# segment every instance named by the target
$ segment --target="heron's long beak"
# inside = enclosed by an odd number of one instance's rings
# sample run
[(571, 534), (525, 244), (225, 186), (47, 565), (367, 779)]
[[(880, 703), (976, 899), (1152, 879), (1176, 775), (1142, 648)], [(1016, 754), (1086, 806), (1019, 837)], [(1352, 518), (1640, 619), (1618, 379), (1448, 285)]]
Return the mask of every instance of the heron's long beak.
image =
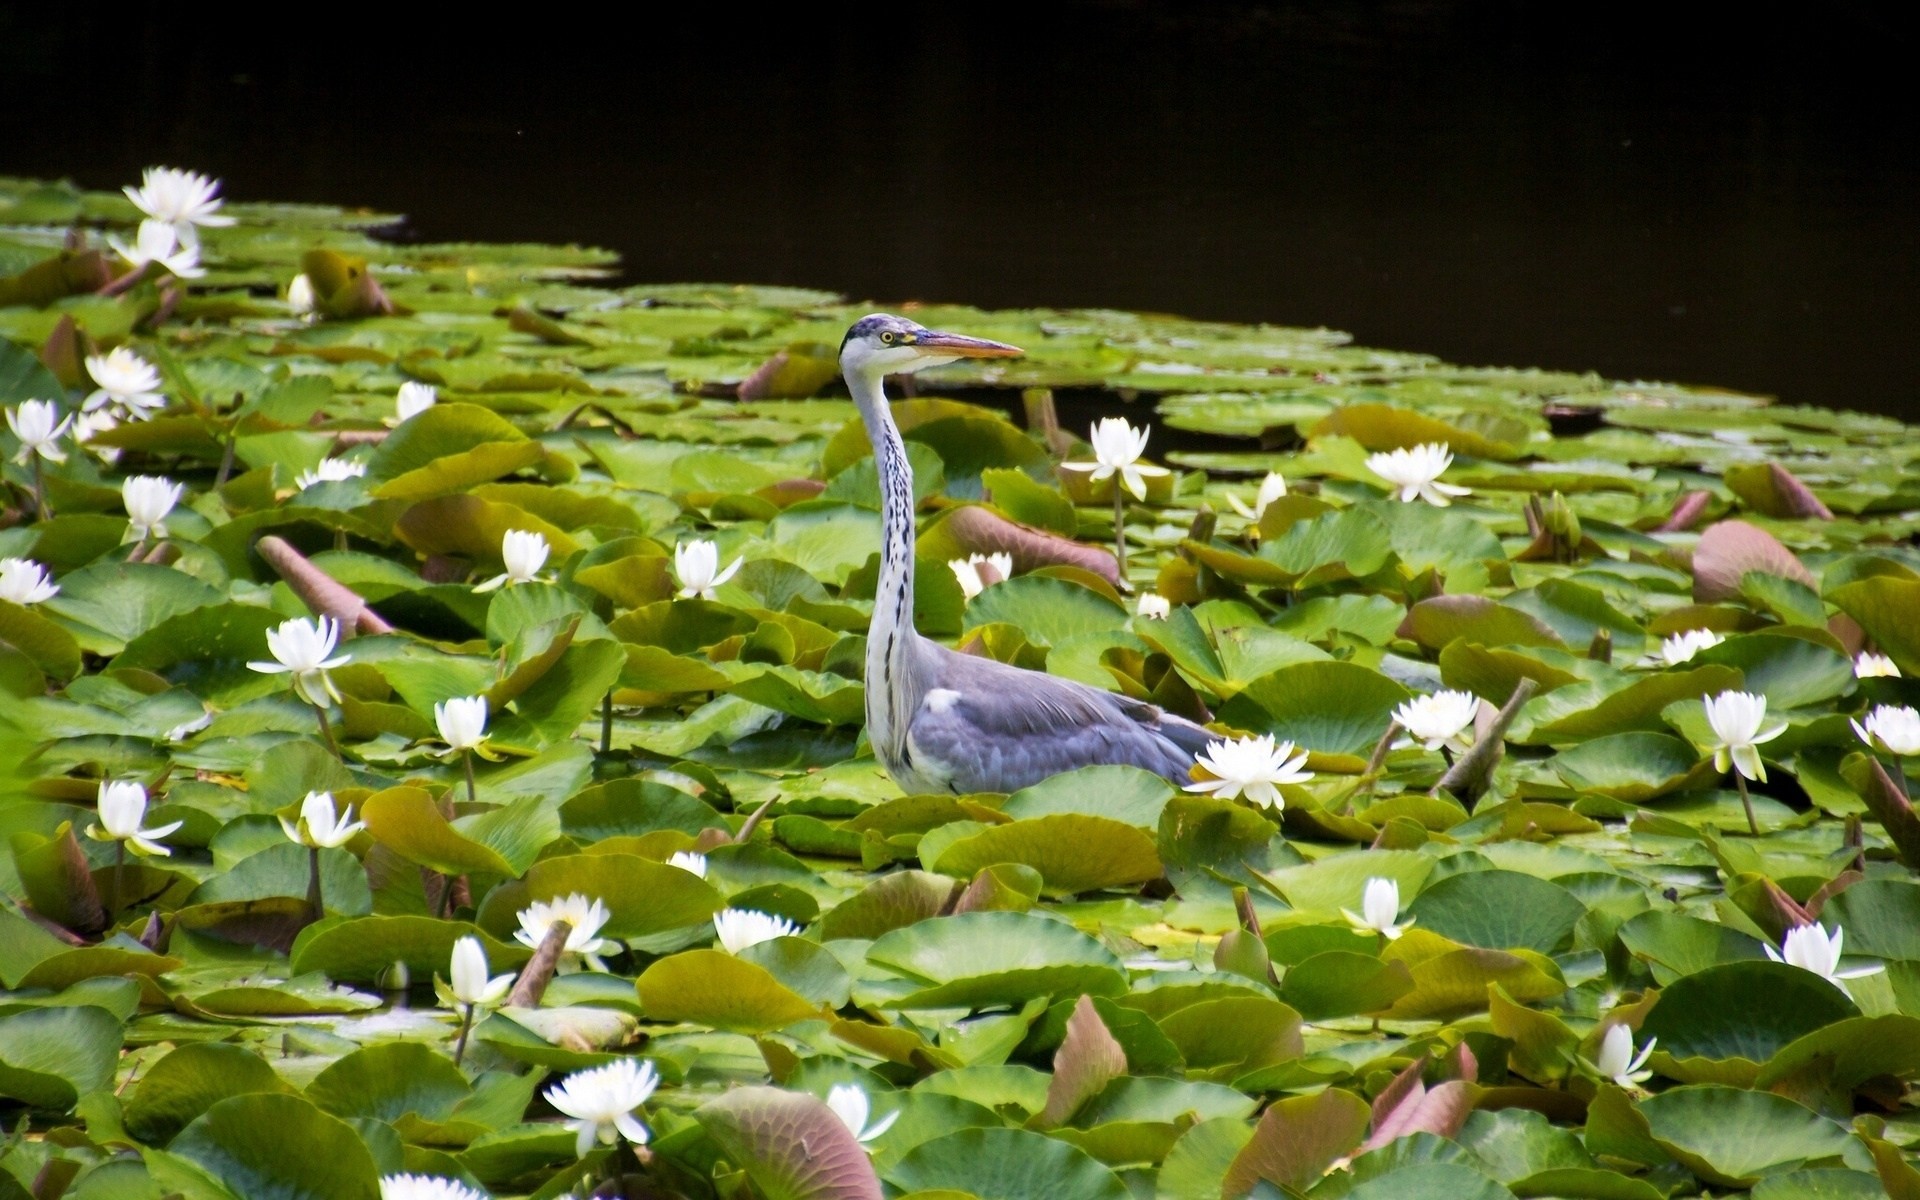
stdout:
[(915, 340), (915, 346), (932, 353), (969, 358), (1004, 358), (1022, 355), (1024, 351), (1018, 347), (994, 341), (939, 331), (926, 331)]

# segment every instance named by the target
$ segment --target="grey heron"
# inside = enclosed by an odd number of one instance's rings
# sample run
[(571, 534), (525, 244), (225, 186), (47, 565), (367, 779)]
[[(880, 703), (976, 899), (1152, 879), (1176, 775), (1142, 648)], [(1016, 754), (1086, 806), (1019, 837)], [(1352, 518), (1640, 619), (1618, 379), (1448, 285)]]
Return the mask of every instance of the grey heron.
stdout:
[(1022, 351), (1004, 343), (931, 330), (898, 316), (875, 314), (852, 324), (840, 347), (840, 367), (872, 442), (880, 482), (883, 516), (881, 567), (865, 653), (866, 711), (870, 744), (887, 773), (908, 793), (1011, 792), (1068, 769), (1095, 764), (1132, 764), (1177, 782), (1187, 781), (1195, 756), (1216, 739), (1205, 728), (1146, 703), (1047, 674), (953, 651), (919, 634), (913, 625), (915, 508), (911, 467), (882, 386), (884, 377), (967, 359), (1012, 357)]

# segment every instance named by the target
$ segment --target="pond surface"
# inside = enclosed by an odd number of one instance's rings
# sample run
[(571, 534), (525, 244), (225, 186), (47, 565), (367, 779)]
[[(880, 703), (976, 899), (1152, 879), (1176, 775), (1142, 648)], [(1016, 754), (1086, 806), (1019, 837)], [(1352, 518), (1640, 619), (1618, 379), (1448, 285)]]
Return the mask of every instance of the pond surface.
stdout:
[[(635, 279), (757, 280), (820, 287), (887, 302), (917, 297), (991, 306), (1098, 305), (1351, 330), (1363, 343), (1428, 351), (1461, 363), (1510, 363), (1724, 385), (1796, 401), (1914, 415), (1920, 251), (1912, 210), (1920, 158), (1892, 30), (1869, 5), (1819, 14), (1818, 23), (1674, 28), (1668, 12), (1632, 5), (1546, 16), (1516, 7), (1421, 4), (1264, 7), (1198, 17), (1173, 4), (1044, 7), (1018, 22), (863, 9), (836, 20), (667, 15), (589, 30), (572, 21), (502, 32), (404, 16), (291, 38), (265, 38), (234, 20), (0, 13), (0, 174), (71, 174), (85, 186), (114, 186), (155, 160), (220, 174), (235, 199), (306, 198), (409, 212), (421, 238), (579, 241), (618, 249)], [(79, 87), (75, 63), (99, 64)]]

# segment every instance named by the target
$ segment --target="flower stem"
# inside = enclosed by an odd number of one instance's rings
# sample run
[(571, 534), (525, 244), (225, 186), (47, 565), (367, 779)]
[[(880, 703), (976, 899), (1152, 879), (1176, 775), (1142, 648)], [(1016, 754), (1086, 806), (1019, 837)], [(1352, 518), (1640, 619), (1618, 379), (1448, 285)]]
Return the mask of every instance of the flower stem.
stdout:
[(1734, 775), (1751, 833), (1755, 836), (1759, 836), (1760, 832), (1750, 798), (1744, 775), (1736, 769)]
[(37, 516), (43, 522), (51, 517), (51, 511), (47, 503), (44, 478), (43, 457), (37, 452), (32, 455), (34, 491)]
[(1116, 476), (1113, 480), (1114, 536), (1117, 565), (1123, 586), (1126, 580), (1127, 562), (1125, 527), (1125, 496), (1120, 479)]
[(611, 743), (613, 728), (613, 703), (611, 689), (603, 698), (601, 717), (600, 753), (609, 754), (611, 750)]
[(343, 761), (340, 749), (334, 734), (325, 705), (313, 705), (322, 737), (328, 749), (338, 761)]
[(474, 1005), (470, 1003), (465, 1006), (455, 1050), (454, 1063), (456, 1067), (461, 1066), (474, 1018)]
[(470, 749), (463, 752), (463, 764), (470, 804), (477, 803), (477, 789), (473, 759), (473, 753)]
[(121, 875), (126, 860), (126, 843), (124, 839), (116, 839), (115, 844), (114, 869), (109, 881), (107, 909), (107, 931), (111, 932), (120, 907)]
[(319, 847), (309, 847), (309, 865), (310, 873), (307, 900), (310, 921), (317, 922), (324, 917), (324, 906), (321, 871), (320, 851)]

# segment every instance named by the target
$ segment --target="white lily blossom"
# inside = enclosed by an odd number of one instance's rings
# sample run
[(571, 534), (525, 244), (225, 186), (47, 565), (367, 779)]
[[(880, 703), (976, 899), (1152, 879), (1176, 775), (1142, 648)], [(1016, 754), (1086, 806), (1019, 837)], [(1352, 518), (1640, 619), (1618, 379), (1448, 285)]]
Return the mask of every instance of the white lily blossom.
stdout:
[(379, 1180), (380, 1200), (488, 1200), (487, 1196), (455, 1180), (442, 1177), (417, 1174), (384, 1175)]
[(1471, 691), (1443, 690), (1428, 695), (1418, 696), (1396, 707), (1392, 718), (1428, 751), (1436, 751), (1444, 747), (1456, 753), (1465, 753), (1472, 745), (1474, 724), (1482, 702)]
[(1723, 635), (1708, 629), (1690, 629), (1675, 634), (1665, 639), (1659, 649), (1660, 659), (1668, 666), (1676, 666), (1689, 661), (1700, 651), (1719, 644), (1725, 640)]
[(536, 531), (508, 530), (503, 534), (501, 551), (505, 572), (484, 582), (473, 589), (476, 593), (489, 592), (505, 586), (535, 582), (537, 575), (549, 556), (550, 548), (544, 536)]
[(1854, 660), (1854, 668), (1856, 677), (1861, 679), (1877, 677), (1901, 677), (1901, 672), (1891, 658), (1885, 655), (1862, 651)]
[(409, 380), (401, 385), (396, 396), (395, 406), (397, 420), (404, 421), (434, 406), (438, 402), (437, 389), (431, 385)]
[(1877, 747), (1899, 757), (1920, 755), (1920, 712), (1911, 707), (1882, 704), (1873, 708), (1862, 721), (1850, 719), (1850, 724), (1858, 736), (1871, 747)]
[(513, 936), (524, 945), (537, 950), (555, 921), (565, 920), (571, 927), (563, 951), (562, 967), (574, 966), (571, 960), (578, 959), (595, 971), (608, 970), (600, 955), (612, 952), (618, 945), (611, 940), (598, 938), (598, 933), (611, 917), (610, 911), (601, 900), (578, 893), (574, 893), (551, 901), (535, 901), (517, 914), (520, 928)]
[(448, 754), (476, 749), (485, 742), (488, 713), (488, 705), (485, 695), (451, 699), (434, 705), (434, 718), (440, 738), (448, 744)]
[(865, 1090), (859, 1084), (836, 1084), (829, 1091), (824, 1103), (862, 1144), (874, 1141), (891, 1128), (900, 1115), (900, 1109), (870, 1124), (871, 1102)]
[(1369, 469), (1393, 486), (1402, 502), (1421, 500), (1442, 508), (1451, 504), (1451, 498), (1470, 494), (1470, 489), (1438, 482), (1439, 478), (1451, 464), (1453, 458), (1447, 443), (1429, 443), (1370, 455), (1366, 462)]
[(1211, 794), (1222, 800), (1231, 800), (1242, 796), (1256, 804), (1278, 810), (1284, 807), (1284, 799), (1278, 790), (1279, 785), (1302, 783), (1312, 779), (1313, 773), (1302, 769), (1309, 756), (1290, 740), (1278, 742), (1272, 734), (1214, 742), (1196, 758), (1197, 766), (1212, 776), (1185, 785), (1185, 791)]
[(681, 586), (676, 595), (683, 598), (715, 599), (717, 588), (730, 580), (743, 565), (744, 557), (738, 557), (722, 571), (718, 566), (719, 557), (717, 543), (706, 539), (696, 539), (683, 543), (676, 543), (674, 554), (674, 573)]
[(333, 457), (323, 459), (316, 467), (298, 474), (295, 480), (295, 488), (302, 491), (317, 484), (327, 482), (338, 482), (366, 476), (368, 467), (364, 461)]
[(200, 252), (197, 245), (186, 245), (181, 242), (172, 223), (150, 218), (141, 222), (134, 242), (129, 244), (110, 236), (107, 240), (112, 249), (134, 268), (156, 263), (181, 279), (198, 278), (206, 273), (200, 262)]
[(1836, 929), (1830, 934), (1818, 923), (1796, 926), (1785, 934), (1782, 952), (1776, 952), (1770, 944), (1762, 946), (1770, 959), (1813, 972), (1828, 980), (1844, 993), (1851, 994), (1843, 981), (1877, 974), (1885, 970), (1885, 965), (1881, 964), (1844, 971), (1838, 969), (1842, 954), (1844, 929)]
[(32, 605), (49, 599), (60, 591), (59, 585), (52, 583), (45, 566), (33, 560), (10, 557), (0, 559), (0, 599), (22, 606)]
[(183, 822), (177, 821), (155, 828), (141, 829), (148, 805), (147, 789), (137, 781), (101, 781), (97, 798), (98, 823), (89, 825), (85, 833), (97, 841), (123, 841), (139, 853), (168, 857), (172, 851), (158, 841), (181, 827)]
[(82, 412), (74, 420), (71, 431), (74, 441), (78, 444), (89, 449), (102, 460), (110, 464), (117, 464), (122, 454), (117, 447), (90, 445), (96, 434), (108, 431), (118, 426), (119, 422), (111, 410), (102, 409), (92, 412)]
[(198, 227), (220, 227), (235, 224), (232, 217), (218, 214), (223, 200), (217, 196), (219, 181), (199, 173), (169, 167), (150, 167), (144, 171), (141, 187), (124, 187), (125, 195), (147, 216), (170, 226), (181, 244), (198, 247)]
[(132, 532), (138, 538), (154, 537), (163, 538), (167, 536), (165, 520), (175, 507), (183, 494), (185, 487), (164, 477), (132, 476), (122, 482), (122, 499)]
[(667, 864), (693, 874), (703, 879), (707, 877), (709, 864), (706, 856), (697, 852), (685, 851), (676, 851), (666, 860)]
[(310, 848), (336, 848), (345, 844), (366, 827), (364, 822), (351, 820), (351, 806), (338, 805), (329, 791), (309, 791), (304, 798), (298, 822), (290, 822), (284, 817), (278, 818), (284, 833), (291, 841)]
[(490, 968), (484, 947), (477, 937), (465, 936), (456, 941), (451, 956), (449, 974), (450, 991), (456, 1000), (465, 1005), (489, 1006), (506, 997), (515, 977), (514, 971), (489, 978)]
[(339, 623), (329, 616), (311, 620), (302, 618), (290, 619), (265, 634), (274, 662), (252, 661), (247, 664), (253, 670), (264, 673), (291, 673), (293, 687), (297, 695), (308, 703), (321, 708), (342, 698), (326, 672), (350, 662), (351, 655), (333, 655), (339, 633)]
[(11, 431), (22, 445), (14, 460), (23, 464), (34, 454), (55, 462), (65, 462), (67, 455), (59, 443), (72, 424), (73, 416), (61, 417), (54, 401), (29, 399), (6, 411), (6, 422)]
[(1384, 877), (1371, 877), (1366, 880), (1363, 892), (1361, 911), (1357, 913), (1343, 908), (1342, 914), (1356, 931), (1377, 933), (1391, 940), (1399, 938), (1414, 922), (1413, 917), (1402, 923), (1394, 923), (1401, 907), (1398, 881)]
[(726, 908), (713, 917), (717, 938), (728, 953), (736, 954), (750, 946), (780, 937), (795, 936), (801, 929), (789, 920), (754, 910)]
[(295, 275), (288, 285), (286, 296), (287, 305), (293, 315), (304, 318), (311, 317), (317, 310), (317, 296), (310, 277), (304, 273)]
[(1110, 417), (1097, 422), (1089, 433), (1096, 461), (1089, 463), (1062, 463), (1062, 469), (1089, 472), (1089, 482), (1099, 482), (1118, 474), (1125, 489), (1143, 502), (1147, 495), (1145, 477), (1169, 475), (1168, 468), (1140, 462), (1150, 433), (1147, 428), (1134, 429), (1124, 418)]
[(1228, 494), (1229, 503), (1242, 517), (1252, 521), (1258, 521), (1274, 501), (1287, 495), (1287, 487), (1283, 476), (1276, 472), (1269, 472), (1258, 487), (1252, 508), (1245, 505), (1236, 494)]
[[(950, 560), (948, 565), (961, 586), (965, 599), (971, 600), (992, 584), (1012, 578), (1013, 566), (1010, 554), (1000, 552), (989, 555), (973, 554), (969, 558)], [(981, 569), (984, 565), (992, 575), (991, 580)]]
[(170, 728), (164, 735), (164, 740), (168, 742), (181, 742), (210, 726), (214, 717), (211, 711), (203, 710), (200, 716)]
[(1758, 745), (1776, 738), (1787, 729), (1785, 721), (1765, 729), (1767, 702), (1763, 695), (1736, 691), (1727, 691), (1704, 700), (1705, 712), (1710, 726), (1717, 740), (1712, 749), (1716, 769), (1723, 772), (1734, 766), (1746, 778), (1765, 782), (1766, 776)]
[(133, 420), (143, 420), (154, 410), (165, 408), (166, 398), (160, 393), (161, 381), (157, 368), (126, 346), (118, 346), (104, 355), (90, 355), (85, 358), (84, 366), (97, 387), (82, 402), (83, 411), (90, 413), (110, 404), (120, 406)]
[(1139, 597), (1136, 610), (1138, 616), (1144, 619), (1155, 620), (1167, 620), (1172, 612), (1172, 602), (1166, 597), (1154, 592), (1143, 592)]
[(597, 1141), (612, 1145), (622, 1136), (635, 1145), (645, 1145), (651, 1136), (646, 1126), (632, 1114), (653, 1094), (660, 1080), (652, 1062), (624, 1057), (606, 1065), (569, 1074), (560, 1083), (547, 1089), (544, 1097), (556, 1109), (571, 1118), (567, 1126), (576, 1132), (576, 1157), (584, 1157)]
[(1653, 1071), (1643, 1068), (1659, 1039), (1650, 1038), (1636, 1055), (1631, 1029), (1622, 1024), (1614, 1023), (1607, 1027), (1595, 1059), (1592, 1064), (1598, 1073), (1624, 1089), (1633, 1089), (1651, 1077)]

